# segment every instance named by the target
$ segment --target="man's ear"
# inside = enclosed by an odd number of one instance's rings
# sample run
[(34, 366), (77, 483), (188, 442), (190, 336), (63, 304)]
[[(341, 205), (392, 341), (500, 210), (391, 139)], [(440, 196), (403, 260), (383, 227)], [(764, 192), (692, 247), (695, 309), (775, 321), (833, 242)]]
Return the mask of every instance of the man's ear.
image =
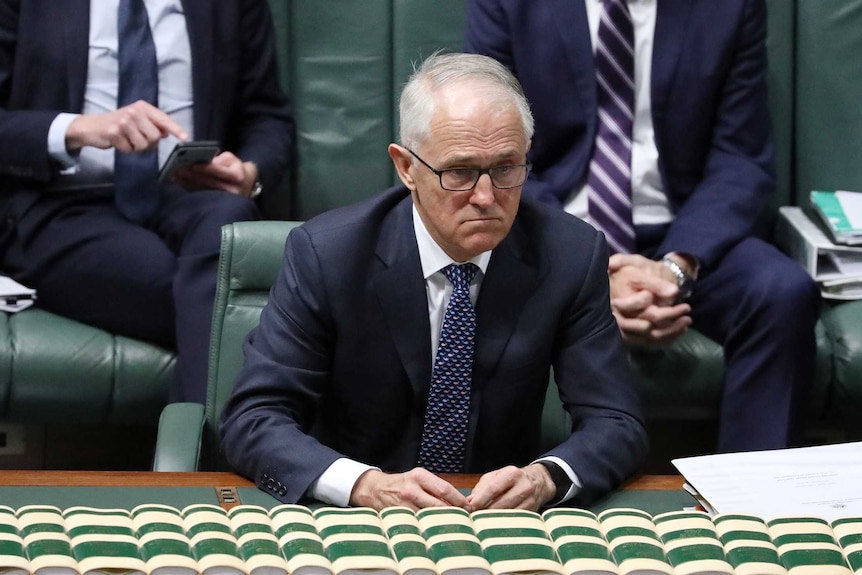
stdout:
[(399, 177), (405, 186), (412, 191), (415, 190), (415, 182), (409, 170), (412, 164), (412, 157), (409, 151), (405, 148), (393, 143), (388, 146), (388, 154), (392, 160)]

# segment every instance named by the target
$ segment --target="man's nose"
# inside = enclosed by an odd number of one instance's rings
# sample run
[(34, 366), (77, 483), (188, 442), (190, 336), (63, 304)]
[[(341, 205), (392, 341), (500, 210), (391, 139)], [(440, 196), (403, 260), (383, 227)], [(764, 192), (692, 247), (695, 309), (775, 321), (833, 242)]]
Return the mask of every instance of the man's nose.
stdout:
[(491, 205), (495, 200), (495, 188), (489, 174), (485, 173), (486, 174), (481, 174), (474, 187), (471, 197), (471, 202), (478, 205)]

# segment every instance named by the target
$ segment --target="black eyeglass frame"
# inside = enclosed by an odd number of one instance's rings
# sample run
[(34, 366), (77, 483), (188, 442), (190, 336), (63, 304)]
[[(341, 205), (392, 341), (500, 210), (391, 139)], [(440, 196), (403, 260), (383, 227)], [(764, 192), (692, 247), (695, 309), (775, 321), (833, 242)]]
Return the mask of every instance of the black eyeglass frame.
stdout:
[[(493, 186), (498, 190), (513, 189), (523, 185), (526, 181), (533, 164), (529, 162), (522, 164), (510, 164), (488, 168), (456, 168), (441, 170), (436, 169), (429, 164), (409, 148), (405, 148), (410, 153), (426, 167), (437, 176), (442, 189), (448, 191), (455, 192), (468, 191), (473, 189), (477, 184), (482, 175), (487, 174), (489, 177)], [(470, 187), (456, 189), (448, 188), (443, 184), (443, 175), (448, 172), (455, 171), (474, 171), (478, 174)], [(502, 168), (524, 168), (524, 177), (522, 181), (516, 185), (506, 186), (500, 186), (495, 182), (494, 175), (494, 171)]]

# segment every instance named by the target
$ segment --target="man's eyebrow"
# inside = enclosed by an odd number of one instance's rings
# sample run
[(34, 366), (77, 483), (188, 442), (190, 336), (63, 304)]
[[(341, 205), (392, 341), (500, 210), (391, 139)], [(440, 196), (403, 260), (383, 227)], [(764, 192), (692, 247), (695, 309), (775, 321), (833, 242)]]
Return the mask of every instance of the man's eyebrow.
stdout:
[[(491, 166), (502, 162), (511, 163), (520, 163), (521, 154), (517, 151), (511, 151), (495, 155), (488, 163), (480, 162), (475, 156), (467, 155), (455, 155), (441, 162), (445, 166), (470, 167), (478, 167)], [(445, 167), (437, 169), (449, 169)]]

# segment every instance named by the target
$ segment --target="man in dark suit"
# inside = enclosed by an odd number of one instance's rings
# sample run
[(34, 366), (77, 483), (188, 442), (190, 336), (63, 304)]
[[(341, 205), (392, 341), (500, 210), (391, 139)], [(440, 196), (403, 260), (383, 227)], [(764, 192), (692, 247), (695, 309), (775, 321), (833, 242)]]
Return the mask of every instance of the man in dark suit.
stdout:
[[(764, 0), (724, 0), (717, 2), (690, 0), (548, 0), (468, 0), (466, 50), (494, 57), (512, 70), (521, 82), (536, 117), (536, 133), (529, 156), (534, 167), (524, 192), (590, 221), (610, 237), (619, 235), (595, 207), (602, 203), (596, 190), (606, 185), (612, 171), (620, 172), (629, 192), (627, 224), (621, 228), (631, 239), (616, 246), (609, 263), (612, 308), (624, 338), (635, 346), (670, 343), (692, 325), (724, 347), (726, 367), (718, 446), (723, 451), (787, 447), (799, 440), (799, 412), (813, 378), (819, 295), (814, 283), (800, 267), (754, 234), (759, 215), (774, 187), (773, 152), (766, 97), (766, 11)], [(602, 126), (627, 126), (622, 148), (607, 145)], [(606, 169), (610, 150), (616, 155), (617, 165)], [(633, 75), (620, 62), (633, 64)]]
[[(388, 150), (403, 184), (368, 200), (321, 215), (293, 231), (288, 238), (283, 268), (259, 323), (245, 344), (245, 363), (222, 418), (222, 450), (233, 467), (286, 503), (308, 496), (339, 505), (428, 507), (447, 504), (473, 510), (488, 507), (537, 507), (573, 498), (586, 501), (615, 487), (638, 467), (646, 453), (646, 441), (624, 348), (608, 305), (607, 244), (595, 230), (567, 214), (520, 198), (533, 122), (516, 79), (494, 59), (464, 54), (430, 56), (405, 86), (400, 101), (401, 145), (392, 144)], [(541, 416), (552, 365), (562, 400), (573, 421), (571, 437), (545, 454), (540, 449)], [(485, 473), (471, 495), (466, 498), (437, 474), (447, 472)], [(467, 358), (454, 365), (451, 357)]]
[[(110, 331), (177, 350), (177, 381), (171, 400), (205, 401), (208, 347), (221, 225), (260, 217), (253, 196), (276, 188), (286, 168), (293, 131), (287, 101), (277, 84), (275, 38), (267, 0), (24, 0), (2, 0), (0, 9), (0, 209), (3, 225), (3, 271), (37, 290), (39, 307)], [(155, 183), (158, 169), (178, 140), (216, 140), (222, 151), (208, 164), (185, 168), (166, 184)], [(147, 183), (132, 188), (125, 204), (120, 203), (119, 184), (129, 188), (130, 176), (113, 176), (124, 164), (151, 157), (153, 162), (141, 173)], [(130, 87), (136, 79), (152, 97), (138, 96)], [(125, 42), (132, 36), (143, 43), (136, 48)]]

